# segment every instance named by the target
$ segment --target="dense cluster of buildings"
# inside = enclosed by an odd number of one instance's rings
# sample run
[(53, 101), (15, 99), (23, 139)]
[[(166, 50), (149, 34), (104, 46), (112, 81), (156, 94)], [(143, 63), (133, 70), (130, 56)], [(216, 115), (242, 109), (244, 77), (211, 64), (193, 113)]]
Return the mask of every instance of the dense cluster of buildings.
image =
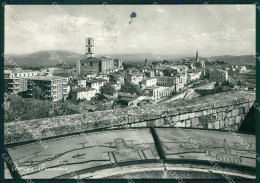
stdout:
[[(26, 70), (4, 70), (4, 76), (5, 92), (8, 94), (18, 94), (24, 97), (30, 97), (38, 99), (54, 101), (65, 100), (69, 97), (73, 100), (83, 99), (90, 100), (98, 93), (100, 93), (100, 89), (105, 83), (109, 82), (109, 74), (115, 73), (122, 69), (122, 60), (118, 59), (113, 59), (106, 57), (94, 58), (94, 38), (86, 38), (86, 54), (85, 58), (80, 60), (76, 63), (77, 67), (75, 71), (75, 78), (73, 74), (73, 69), (70, 69), (70, 72), (65, 71), (63, 68), (56, 67), (44, 68), (38, 71)], [(117, 89), (121, 83), (122, 85), (122, 78), (112, 77), (113, 83)], [(120, 79), (117, 81), (115, 80)]]
[[(156, 102), (175, 93), (185, 90), (188, 85), (193, 82), (204, 78), (208, 78), (210, 82), (224, 82), (228, 81), (228, 71), (217, 69), (207, 69), (204, 61), (199, 59), (198, 51), (197, 50), (195, 59), (184, 60), (178, 64), (174, 63), (164, 62), (155, 64), (149, 64), (147, 58), (142, 69), (133, 68), (123, 69), (122, 59), (114, 59), (107, 57), (95, 57), (94, 50), (94, 38), (86, 38), (86, 51), (85, 58), (78, 60), (76, 64), (76, 69), (70, 69), (70, 73), (75, 73), (77, 77), (73, 75), (66, 73), (63, 68), (54, 67), (42, 69), (38, 71), (26, 70), (5, 70), (4, 74), (5, 88), (5, 92), (9, 94), (18, 94), (22, 96), (45, 100), (56, 101), (64, 100), (68, 99), (73, 100), (92, 100), (101, 94), (101, 88), (107, 83), (115, 88), (116, 94), (112, 96), (103, 95), (102, 101), (107, 105), (112, 105), (116, 101), (128, 106), (134, 106), (143, 103), (147, 103)], [(134, 94), (120, 92), (121, 87), (126, 84), (127, 81), (140, 90), (139, 94)], [(231, 70), (238, 70), (241, 74), (247, 70), (244, 66), (234, 67), (232, 66)]]
[(67, 85), (68, 79), (63, 77), (53, 76), (42, 76), (40, 72), (36, 71), (22, 70), (5, 70), (4, 72), (4, 76), (5, 92), (11, 94), (20, 94), (21, 96), (30, 97), (46, 100), (56, 101), (60, 100), (65, 99), (68, 97), (68, 89)]
[(4, 84), (5, 92), (10, 93), (16, 94), (22, 92), (27, 91), (28, 87), (28, 78), (33, 77), (38, 75), (38, 73), (37, 71), (25, 70), (16, 69), (14, 70), (4, 70)]

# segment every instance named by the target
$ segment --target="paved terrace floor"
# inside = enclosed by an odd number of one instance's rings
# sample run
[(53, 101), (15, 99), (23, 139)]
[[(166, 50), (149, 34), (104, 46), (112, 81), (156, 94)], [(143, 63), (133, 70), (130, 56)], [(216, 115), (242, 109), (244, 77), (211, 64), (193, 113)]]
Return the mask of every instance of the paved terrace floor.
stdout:
[[(176, 174), (179, 178), (219, 178), (223, 179), (222, 173), (229, 175), (232, 178), (254, 178), (256, 162), (255, 153), (255, 136), (247, 134), (235, 134), (245, 141), (246, 146), (240, 144), (234, 134), (228, 132), (212, 130), (169, 128), (147, 128), (117, 129), (95, 132), (82, 133), (68, 136), (43, 140), (41, 143), (37, 142), (17, 145), (15, 146), (6, 146), (6, 153), (9, 157), (18, 166), (17, 171), (13, 171), (11, 166), (7, 161), (5, 167), (5, 178), (16, 178), (49, 179), (54, 178), (58, 179), (75, 178), (123, 178), (126, 176), (133, 178), (176, 178)], [(209, 160), (221, 167), (221, 171), (211, 164)]]

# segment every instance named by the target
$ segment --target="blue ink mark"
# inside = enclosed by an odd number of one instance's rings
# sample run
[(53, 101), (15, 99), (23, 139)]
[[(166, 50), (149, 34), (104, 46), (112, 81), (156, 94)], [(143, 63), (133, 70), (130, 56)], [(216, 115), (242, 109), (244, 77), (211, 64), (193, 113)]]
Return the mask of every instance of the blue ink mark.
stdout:
[(129, 24), (131, 24), (133, 20), (133, 18), (137, 17), (137, 16), (136, 12), (133, 11), (130, 15), (131, 20), (130, 20)]

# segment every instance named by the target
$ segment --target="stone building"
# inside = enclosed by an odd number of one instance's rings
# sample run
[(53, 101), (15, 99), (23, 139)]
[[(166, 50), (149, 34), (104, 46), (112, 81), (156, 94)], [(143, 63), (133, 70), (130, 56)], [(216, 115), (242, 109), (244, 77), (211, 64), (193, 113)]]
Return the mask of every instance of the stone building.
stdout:
[(219, 82), (226, 82), (228, 79), (228, 71), (220, 70), (212, 70), (210, 71), (209, 72), (209, 79), (210, 81)]
[(190, 59), (189, 61), (185, 60), (183, 60), (183, 62), (187, 67), (188, 65), (189, 69), (194, 69), (198, 68), (202, 69), (206, 67), (204, 66), (206, 66), (204, 61), (199, 59), (199, 57), (198, 50), (197, 50), (195, 59)]
[(187, 77), (188, 82), (189, 82), (200, 79), (204, 74), (206, 72), (203, 70), (190, 70), (188, 74), (188, 79)]
[(148, 61), (149, 60), (145, 59), (145, 66), (148, 66)]
[(238, 66), (238, 69), (239, 73), (245, 73), (246, 71), (246, 66)]
[(95, 89), (91, 88), (78, 88), (71, 91), (71, 96), (72, 100), (76, 100), (81, 99), (91, 100), (95, 95), (96, 93)]
[(147, 70), (146, 72), (145, 70), (145, 75), (148, 77), (153, 78), (155, 75), (155, 71), (153, 70)]
[(131, 84), (139, 85), (141, 81), (142, 81), (144, 77), (143, 74), (136, 73), (132, 73), (127, 75), (127, 80), (128, 78), (129, 82), (133, 83)]
[(201, 69), (205, 68), (205, 62), (202, 60), (194, 62), (196, 68), (201, 68)]
[(101, 73), (97, 75), (96, 78), (97, 79), (103, 79), (109, 81), (109, 76), (107, 74), (103, 74)]
[(181, 74), (177, 74), (174, 76), (179, 78), (179, 83), (184, 83), (182, 84), (186, 85), (188, 81), (188, 77), (187, 73), (179, 73)]
[(144, 88), (152, 86), (156, 86), (157, 82), (157, 78), (145, 78), (147, 79), (143, 79), (141, 85), (142, 88)]
[(186, 65), (171, 65), (170, 68), (175, 70), (177, 74), (178, 73), (186, 73), (188, 70), (188, 66)]
[(124, 80), (125, 78), (123, 74), (113, 73), (114, 74), (110, 74), (109, 77), (109, 82), (112, 83), (116, 84), (121, 86), (122, 85), (124, 84)]
[(202, 68), (200, 69), (205, 68), (205, 62), (204, 61), (199, 59), (198, 49), (196, 53), (196, 58), (194, 64), (195, 67), (198, 68)]
[(81, 59), (82, 60), (77, 61), (76, 66), (77, 64), (77, 72), (80, 74), (98, 73), (102, 73), (107, 74), (116, 72), (121, 69), (123, 68), (122, 65), (122, 60), (118, 59), (112, 59), (108, 57), (103, 57), (105, 56), (98, 58), (94, 57), (94, 39), (92, 38), (87, 38), (86, 41), (86, 54), (85, 58)]
[(177, 77), (156, 77), (157, 79), (157, 85), (160, 86), (164, 86), (169, 87), (176, 86), (174, 85), (179, 83), (179, 78)]
[(92, 80), (86, 80), (86, 85), (87, 87), (95, 89), (96, 94), (97, 93), (100, 93), (100, 89), (103, 85), (104, 87), (104, 84), (108, 82), (108, 80), (102, 79), (94, 79)]
[(144, 93), (150, 97), (154, 100), (156, 101), (161, 99), (163, 98), (171, 95), (173, 91), (173, 88), (171, 87), (166, 87), (152, 86), (154, 87), (149, 87), (144, 90)]

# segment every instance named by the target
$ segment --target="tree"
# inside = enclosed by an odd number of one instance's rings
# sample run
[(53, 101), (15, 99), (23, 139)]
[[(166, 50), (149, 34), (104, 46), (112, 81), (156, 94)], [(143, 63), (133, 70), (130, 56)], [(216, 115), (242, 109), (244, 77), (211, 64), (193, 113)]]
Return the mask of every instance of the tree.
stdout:
[(139, 87), (136, 85), (132, 84), (129, 80), (125, 79), (124, 85), (122, 85), (120, 91), (123, 92), (134, 94), (141, 95), (143, 92), (143, 90)]
[(163, 70), (164, 76), (174, 76), (176, 74), (176, 70), (169, 68), (167, 68)]
[(116, 93), (115, 87), (108, 83), (105, 83), (101, 88), (101, 94), (112, 95), (110, 96), (114, 95), (115, 91)]
[(44, 118), (57, 116), (64, 115), (75, 114), (79, 112), (73, 110), (69, 108), (71, 107), (67, 107), (69, 103), (65, 100), (64, 102), (60, 101), (55, 102), (55, 108), (53, 109), (52, 105), (52, 101), (44, 100), (39, 100), (31, 98), (21, 98), (14, 95), (13, 94), (10, 98), (9, 104), (10, 104), (8, 108), (5, 108), (5, 112), (4, 121), (7, 122), (18, 120), (27, 120)]

